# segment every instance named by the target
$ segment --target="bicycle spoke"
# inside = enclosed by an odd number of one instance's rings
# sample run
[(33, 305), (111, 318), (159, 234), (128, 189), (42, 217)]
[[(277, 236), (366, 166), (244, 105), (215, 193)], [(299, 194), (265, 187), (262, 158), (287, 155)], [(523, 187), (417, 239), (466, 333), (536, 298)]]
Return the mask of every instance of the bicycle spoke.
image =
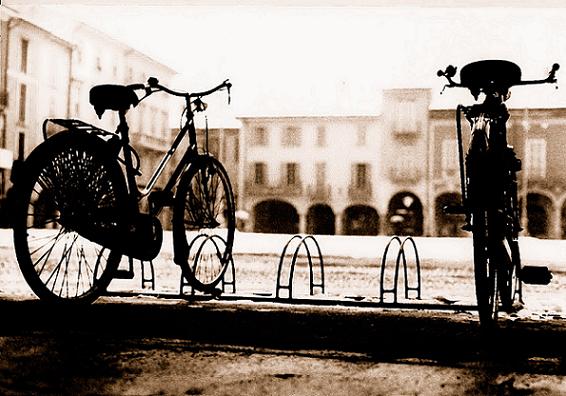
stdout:
[[(54, 239), (50, 249), (45, 253), (37, 260), (33, 263), (32, 264), (34, 268), (35, 268), (40, 261), (44, 261), (43, 265), (39, 271), (36, 270), (37, 274), (40, 275), (42, 274), (44, 269), (48, 262), (49, 258), (55, 247), (55, 246), (61, 235), (63, 235), (63, 229), (61, 229)], [(45, 246), (44, 244), (42, 247), (38, 248), (35, 252), (39, 251), (39, 250)], [(45, 260), (42, 259), (45, 257)]]

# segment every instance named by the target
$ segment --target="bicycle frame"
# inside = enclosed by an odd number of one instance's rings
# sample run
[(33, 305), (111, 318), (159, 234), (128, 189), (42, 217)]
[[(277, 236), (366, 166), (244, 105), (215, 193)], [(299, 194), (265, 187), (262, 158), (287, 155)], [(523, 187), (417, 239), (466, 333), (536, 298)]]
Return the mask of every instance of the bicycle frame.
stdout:
[[(193, 93), (186, 93), (174, 91), (164, 86), (160, 85), (157, 79), (151, 77), (148, 81), (148, 86), (140, 85), (132, 85), (134, 89), (144, 89), (146, 94), (138, 101), (140, 102), (153, 93), (161, 91), (174, 96), (184, 97), (186, 105), (186, 121), (174, 140), (170, 148), (154, 170), (146, 186), (140, 191), (137, 185), (132, 157), (133, 150), (129, 143), (129, 129), (125, 116), (125, 111), (119, 111), (120, 122), (117, 130), (122, 137), (121, 146), (124, 156), (124, 161), (126, 168), (126, 177), (130, 199), (135, 213), (139, 213), (139, 202), (153, 192), (157, 182), (181, 143), (188, 133), (189, 145), (162, 191), (168, 195), (172, 192), (184, 171), (199, 157), (196, 130), (194, 123), (194, 111), (203, 111), (207, 108), (200, 98), (222, 89), (227, 89), (229, 96), (231, 85), (227, 80), (216, 87), (203, 92)], [(150, 206), (150, 215), (157, 216), (165, 204)], [(230, 95), (227, 102), (230, 103)], [(195, 110), (191, 107), (195, 104)], [(192, 102), (191, 98), (196, 98)]]
[[(196, 129), (194, 125), (194, 114), (188, 103), (186, 122), (178, 133), (169, 149), (161, 159), (159, 163), (154, 170), (146, 186), (140, 190), (135, 179), (135, 171), (133, 166), (132, 153), (132, 149), (129, 144), (128, 127), (124, 114), (120, 116), (120, 123), (118, 130), (122, 137), (122, 148), (124, 155), (124, 160), (126, 171), (126, 178), (132, 202), (135, 200), (135, 207), (139, 209), (138, 203), (154, 191), (155, 186), (178, 148), (187, 135), (189, 139), (189, 145), (166, 184), (162, 191), (165, 193), (170, 193), (178, 182), (182, 174), (199, 155), (198, 150), (196, 134)], [(150, 214), (154, 216), (158, 215), (163, 206), (150, 207)]]
[[(509, 149), (507, 138), (507, 133), (506, 122), (509, 116), (507, 109), (503, 102), (488, 97), (483, 103), (470, 106), (457, 105), (456, 114), (456, 128), (458, 144), (458, 151), (460, 170), (460, 175), (462, 203), (464, 207), (469, 209), (469, 205), (471, 204), (466, 180), (467, 176), (466, 171), (463, 139), (461, 121), (461, 113), (463, 112), (470, 125), (472, 134), (470, 141), (474, 138), (473, 134), (476, 133), (477, 124), (481, 122), (485, 125), (480, 129), (490, 132), (485, 138), (491, 151), (499, 152), (504, 159), (505, 150)], [(497, 169), (507, 170), (506, 166), (511, 164), (501, 163)]]

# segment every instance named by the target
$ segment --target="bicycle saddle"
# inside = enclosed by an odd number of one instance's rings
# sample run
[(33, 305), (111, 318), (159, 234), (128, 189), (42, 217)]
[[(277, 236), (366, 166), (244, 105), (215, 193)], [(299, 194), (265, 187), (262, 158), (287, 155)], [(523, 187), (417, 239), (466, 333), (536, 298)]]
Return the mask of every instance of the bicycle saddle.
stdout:
[(512, 62), (503, 60), (483, 60), (468, 64), (461, 69), (460, 74), (460, 80), (462, 85), (472, 90), (484, 91), (486, 89), (506, 92), (511, 86), (515, 85), (521, 81), (521, 68)]
[(128, 110), (131, 106), (135, 106), (138, 104), (139, 100), (133, 89), (131, 87), (120, 85), (113, 85), (108, 84), (104, 85), (98, 85), (91, 88), (89, 98), (90, 102), (93, 106), (98, 117), (101, 118), (105, 110), (115, 110), (113, 111)]

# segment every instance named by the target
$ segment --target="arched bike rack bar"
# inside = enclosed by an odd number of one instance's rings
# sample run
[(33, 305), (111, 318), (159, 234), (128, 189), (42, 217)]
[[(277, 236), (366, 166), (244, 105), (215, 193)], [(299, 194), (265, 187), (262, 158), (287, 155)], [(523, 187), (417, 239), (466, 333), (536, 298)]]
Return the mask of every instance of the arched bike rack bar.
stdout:
[[(195, 270), (203, 248), (206, 243), (210, 241), (212, 242), (218, 252), (220, 252), (219, 247), (216, 241), (220, 241), (226, 246), (226, 242), (220, 235), (213, 235), (199, 234), (193, 239), (189, 245), (189, 253), (192, 249), (197, 241), (204, 238), (197, 250), (193, 263), (193, 270)], [(226, 286), (232, 286), (232, 293), (236, 293), (236, 282), (235, 267), (233, 257), (230, 256), (229, 266), (226, 270), (221, 280), (222, 292), (226, 292)], [(181, 272), (180, 287), (180, 294), (183, 295), (185, 287), (190, 287), (191, 291), (191, 295), (195, 295), (195, 290), (185, 277)], [(231, 280), (226, 280), (226, 273), (230, 269)]]
[[(146, 261), (140, 260), (141, 268), (141, 285), (142, 289), (146, 289), (146, 284), (149, 284), (151, 290), (155, 290), (155, 272), (153, 262), (152, 260), (148, 261)], [(146, 262), (149, 266), (149, 277), (146, 277)]]
[[(399, 256), (402, 255), (404, 271), (405, 283), (405, 298), (408, 299), (409, 297), (409, 291), (415, 291), (417, 294), (417, 299), (421, 299), (421, 281), (420, 260), (416, 244), (413, 238), (410, 236), (403, 240), (400, 249), (402, 253), (398, 255), (397, 262), (398, 267)], [(405, 252), (405, 245), (407, 242), (411, 242), (415, 256), (415, 261), (417, 277), (416, 283), (417, 282), (416, 286), (410, 287), (408, 281), (408, 273), (406, 257)]]
[[(280, 289), (288, 289), (288, 298), (292, 300), (294, 271), (301, 247), (304, 246), (307, 256), (309, 271), (309, 282), (310, 296), (314, 295), (314, 290), (316, 287), (320, 288), (323, 294), (325, 290), (324, 281), (324, 264), (320, 246), (314, 236), (310, 235), (305, 236), (295, 235), (289, 239), (282, 251), (279, 262), (277, 274), (276, 289), (276, 298), (280, 298)], [(289, 272), (289, 276), (287, 285), (281, 285), (281, 277), (283, 265), (286, 256), (287, 250), (294, 240), (299, 240), (297, 247), (295, 249), (292, 259)], [(308, 243), (310, 240), (316, 247), (319, 260), (320, 278), (320, 283), (315, 283), (314, 278), (314, 272), (312, 255)]]
[[(401, 259), (403, 262), (403, 269), (405, 292), (405, 298), (409, 299), (409, 291), (417, 291), (417, 299), (421, 299), (421, 284), (420, 261), (415, 241), (411, 236), (406, 237), (402, 242), (399, 236), (393, 236), (385, 247), (382, 259), (380, 281), (380, 302), (384, 303), (384, 295), (387, 293), (393, 293), (394, 303), (397, 303), (398, 297), (397, 293), (398, 289), (399, 269)], [(385, 271), (387, 259), (387, 255), (393, 241), (398, 243), (398, 251), (396, 260), (393, 286), (390, 290), (384, 287), (385, 277)], [(408, 285), (408, 273), (407, 262), (405, 252), (405, 245), (407, 241), (411, 242), (415, 254), (417, 278), (417, 285), (412, 287)]]

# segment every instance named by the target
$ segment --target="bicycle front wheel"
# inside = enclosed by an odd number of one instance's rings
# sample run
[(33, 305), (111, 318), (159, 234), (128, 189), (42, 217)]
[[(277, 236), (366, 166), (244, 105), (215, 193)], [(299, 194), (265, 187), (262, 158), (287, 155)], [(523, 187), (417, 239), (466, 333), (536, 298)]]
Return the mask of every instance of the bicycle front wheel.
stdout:
[(235, 228), (235, 203), (228, 175), (221, 163), (213, 157), (201, 156), (182, 177), (177, 189), (173, 218), (173, 231), (175, 250), (175, 262), (180, 265), (184, 276), (195, 289), (205, 292), (212, 292), (222, 278), (231, 259)]
[(43, 143), (28, 157), (21, 179), (16, 181), (17, 202), (14, 215), (14, 242), (17, 259), (22, 273), (32, 290), (40, 299), (51, 302), (91, 303), (105, 291), (121, 258), (119, 250), (106, 248), (103, 239), (115, 240), (123, 223), (120, 219), (126, 192), (124, 179), (118, 164), (110, 158), (104, 142), (97, 137), (77, 132), (62, 132)]

